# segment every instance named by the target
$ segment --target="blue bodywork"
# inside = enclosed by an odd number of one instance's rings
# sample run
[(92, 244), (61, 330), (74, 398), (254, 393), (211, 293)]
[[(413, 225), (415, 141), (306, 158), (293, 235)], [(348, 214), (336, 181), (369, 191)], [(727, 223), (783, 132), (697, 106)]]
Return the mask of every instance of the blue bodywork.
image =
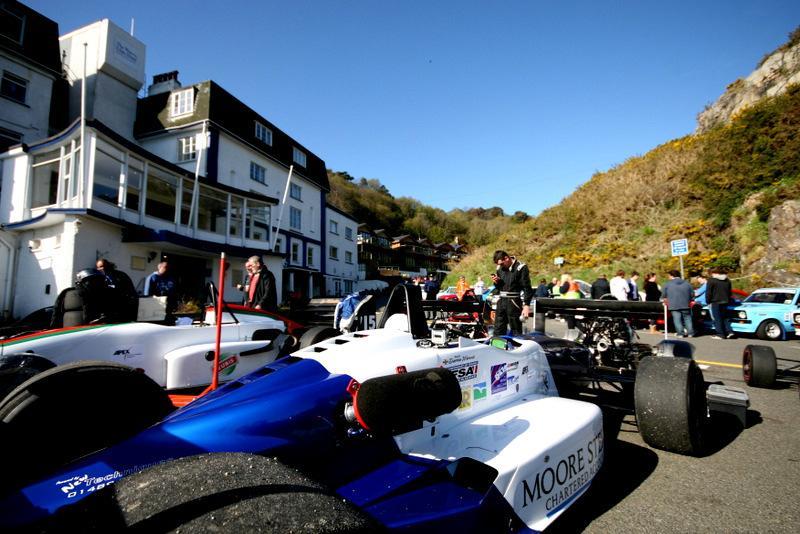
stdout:
[(174, 459), (209, 452), (242, 452), (266, 454), (302, 467), (350, 502), (390, 528), (411, 530), (444, 527), (473, 531), (477, 528), (527, 530), (491, 481), (479, 487), (461, 481), (457, 475), (459, 463), (470, 460), (436, 461), (401, 454), (392, 438), (377, 438), (349, 433), (342, 421), (343, 405), (352, 398), (346, 389), (352, 378), (344, 375), (332, 375), (317, 361), (285, 358), (230, 383), (168, 416), (164, 420), (128, 440), (67, 465), (51, 476), (13, 492), (0, 501), (0, 529), (36, 522), (130, 474)]

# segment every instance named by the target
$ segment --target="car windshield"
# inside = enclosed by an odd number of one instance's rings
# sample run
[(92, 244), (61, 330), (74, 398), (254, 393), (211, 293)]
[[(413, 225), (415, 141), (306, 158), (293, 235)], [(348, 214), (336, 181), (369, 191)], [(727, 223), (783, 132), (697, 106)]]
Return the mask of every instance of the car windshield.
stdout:
[(793, 299), (793, 293), (781, 291), (766, 291), (764, 292), (756, 292), (747, 297), (744, 302), (751, 303), (761, 303), (784, 304), (791, 304)]

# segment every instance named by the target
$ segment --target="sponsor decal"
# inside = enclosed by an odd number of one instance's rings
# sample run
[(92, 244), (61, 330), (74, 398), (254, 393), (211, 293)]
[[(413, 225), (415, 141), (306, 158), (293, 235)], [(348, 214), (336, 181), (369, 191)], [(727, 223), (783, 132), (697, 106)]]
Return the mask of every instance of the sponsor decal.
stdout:
[(532, 477), (523, 478), (521, 492), (523, 501), (522, 507), (544, 500), (545, 509), (549, 512), (553, 512), (584, 488), (602, 466), (603, 456), (603, 434), (601, 430), (591, 438), (586, 445), (580, 448), (539, 471)]
[(509, 372), (513, 371), (517, 369), (519, 365), (519, 361), (515, 361), (507, 364), (507, 371)]
[(522, 374), (525, 375), (527, 375), (529, 370), (528, 366), (524, 366), (522, 370)]
[(484, 380), (484, 382), (477, 383), (473, 385), (473, 397), (475, 402), (481, 401), (486, 399), (488, 394), (487, 391), (487, 384)]
[(132, 346), (121, 347), (113, 351), (112, 359), (120, 359), (124, 361), (137, 358), (143, 355), (143, 350), (141, 345), (130, 345)]
[(449, 358), (444, 358), (442, 361), (443, 365), (466, 362), (472, 361), (476, 359), (476, 356), (472, 355), (456, 355)]
[(169, 458), (145, 464), (137, 465), (121, 471), (115, 471), (95, 476), (86, 473), (55, 482), (56, 486), (67, 499), (71, 499), (81, 495), (90, 494), (116, 482), (119, 479), (138, 472), (150, 467), (165, 463), (174, 459), (171, 457)]
[(495, 365), (491, 367), (491, 393), (494, 394), (500, 393), (506, 391), (507, 387), (507, 366), (504, 362), (503, 364)]
[(239, 360), (238, 354), (223, 354), (220, 356), (220, 360), (218, 368), (218, 373), (222, 375), (227, 376), (231, 375), (234, 371), (237, 364)]
[(461, 389), (461, 403), (458, 410), (468, 409), (472, 407), (472, 388), (468, 388)]
[(459, 365), (448, 367), (448, 369), (454, 373), (459, 382), (463, 382), (472, 380), (477, 377), (478, 369), (478, 365), (477, 361), (472, 363), (464, 363)]

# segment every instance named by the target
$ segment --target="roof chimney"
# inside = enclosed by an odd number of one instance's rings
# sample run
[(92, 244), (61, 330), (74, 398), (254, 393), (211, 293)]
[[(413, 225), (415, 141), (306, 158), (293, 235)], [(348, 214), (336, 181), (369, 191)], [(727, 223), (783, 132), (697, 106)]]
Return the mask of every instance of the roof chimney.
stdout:
[(181, 84), (178, 79), (178, 70), (154, 75), (153, 82), (148, 88), (148, 96), (150, 96), (171, 91), (181, 87)]

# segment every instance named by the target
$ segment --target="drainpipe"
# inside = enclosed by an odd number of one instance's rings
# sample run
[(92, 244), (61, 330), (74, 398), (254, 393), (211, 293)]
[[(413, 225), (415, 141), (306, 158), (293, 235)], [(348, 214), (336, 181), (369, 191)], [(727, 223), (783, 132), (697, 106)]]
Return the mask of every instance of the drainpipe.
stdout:
[(4, 295), (2, 305), (0, 309), (1, 318), (12, 318), (12, 297), (11, 293), (13, 285), (13, 281), (16, 273), (14, 268), (16, 256), (16, 247), (13, 242), (9, 242), (0, 232), (0, 246), (8, 250), (8, 257), (5, 266), (5, 274), (2, 282), (4, 290), (3, 295)]
[[(276, 228), (275, 230), (270, 248), (270, 252), (274, 250), (281, 226), (284, 208), (286, 203), (289, 192), (293, 171), (293, 163), (289, 168), (289, 172), (281, 206), (276, 224)], [(288, 247), (288, 239), (287, 241), (287, 250), (290, 254)]]

